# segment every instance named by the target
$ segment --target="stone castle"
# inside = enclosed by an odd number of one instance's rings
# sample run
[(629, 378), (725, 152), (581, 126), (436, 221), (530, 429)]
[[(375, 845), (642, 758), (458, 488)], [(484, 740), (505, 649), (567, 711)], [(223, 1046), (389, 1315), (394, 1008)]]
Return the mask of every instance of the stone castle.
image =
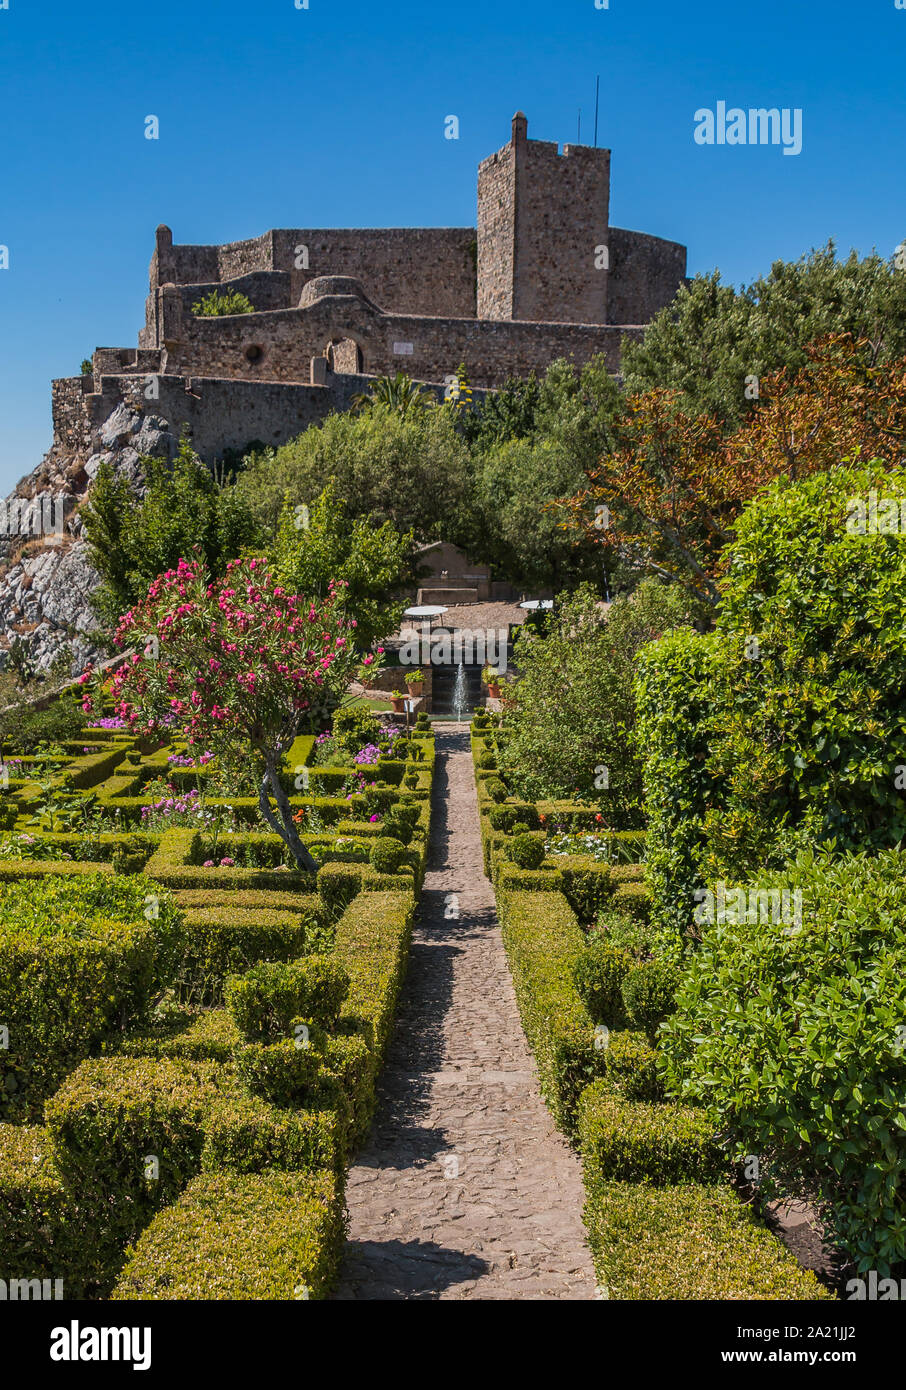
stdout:
[[(98, 348), (89, 374), (53, 381), (53, 444), (40, 465), (17, 485), (6, 516), (31, 517), (29, 526), (7, 524), (0, 536), (0, 667), (17, 638), (37, 668), (45, 669), (64, 648), (75, 672), (97, 656), (91, 595), (98, 578), (88, 563), (79, 505), (103, 461), (141, 489), (144, 457), (173, 458), (186, 428), (199, 455), (208, 462), (253, 442), (276, 446), (353, 402), (378, 376), (402, 371), (441, 390), (463, 362), (477, 393), (509, 378), (543, 372), (556, 357), (571, 357), (578, 366), (600, 352), (616, 372), (622, 336), (636, 336), (685, 280), (685, 249), (678, 244), (609, 226), (610, 151), (528, 140), (526, 117), (515, 115), (511, 141), (478, 168), (478, 229), (273, 230), (254, 240), (217, 246), (174, 245), (169, 228), (159, 227), (151, 265), (146, 317), (137, 348)], [(194, 315), (192, 305), (217, 288), (243, 292), (255, 312), (216, 318)]]
[[(472, 385), (491, 389), (510, 377), (542, 373), (557, 357), (570, 357), (579, 365), (600, 352), (616, 371), (622, 336), (636, 336), (685, 280), (686, 252), (682, 245), (609, 225), (610, 150), (529, 140), (525, 115), (513, 117), (511, 141), (479, 165), (477, 228), (274, 230), (252, 240), (216, 246), (175, 245), (169, 227), (158, 227), (144, 324), (137, 349), (101, 348), (93, 353), (92, 374), (53, 383), (54, 444), (65, 451), (90, 448), (97, 429), (119, 404), (165, 418), (176, 432), (188, 425), (196, 449), (205, 459), (255, 440), (274, 446), (349, 403), (373, 377), (403, 371), (419, 381), (441, 384), (464, 362)], [(219, 317), (196, 316), (192, 305), (217, 289), (244, 293), (256, 312)]]

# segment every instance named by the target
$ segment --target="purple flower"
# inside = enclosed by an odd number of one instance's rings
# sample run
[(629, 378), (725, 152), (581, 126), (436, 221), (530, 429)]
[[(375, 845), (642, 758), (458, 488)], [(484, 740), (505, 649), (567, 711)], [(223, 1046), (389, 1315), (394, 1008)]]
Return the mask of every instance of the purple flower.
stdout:
[(211, 858), (203, 862), (203, 867), (214, 867), (214, 862)]
[(378, 814), (373, 814), (368, 818), (371, 823), (379, 822), (379, 818)]
[(373, 765), (380, 759), (380, 750), (377, 745), (370, 743), (360, 750), (354, 755), (353, 762), (356, 764), (364, 764)]
[(235, 866), (235, 860), (230, 857), (223, 857), (220, 862), (222, 867), (230, 867)]

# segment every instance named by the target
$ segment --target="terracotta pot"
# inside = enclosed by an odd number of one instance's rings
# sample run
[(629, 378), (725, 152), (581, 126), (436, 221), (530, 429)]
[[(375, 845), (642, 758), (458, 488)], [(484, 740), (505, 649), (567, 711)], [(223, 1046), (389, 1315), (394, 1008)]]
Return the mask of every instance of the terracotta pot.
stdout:
[(498, 683), (488, 683), (488, 692), (489, 698), (496, 699), (500, 698), (500, 687)]
[(402, 713), (404, 710), (404, 697), (391, 697), (391, 706), (394, 713)]
[(423, 687), (423, 682), (407, 682), (407, 690), (409, 695), (415, 697), (419, 697), (422, 695)]

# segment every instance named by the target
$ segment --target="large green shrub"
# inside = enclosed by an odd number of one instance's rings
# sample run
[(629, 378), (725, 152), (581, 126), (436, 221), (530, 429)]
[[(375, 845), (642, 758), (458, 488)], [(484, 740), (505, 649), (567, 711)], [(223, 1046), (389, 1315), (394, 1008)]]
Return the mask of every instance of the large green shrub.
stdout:
[(315, 1174), (273, 1172), (251, 1175), (224, 1173), (202, 1174), (190, 1184), (177, 1203), (158, 1215), (138, 1241), (113, 1293), (115, 1300), (313, 1300), (327, 1297), (339, 1265), (345, 1230), (342, 1183), (327, 1171)]
[[(906, 836), (906, 802), (897, 769), (906, 762), (906, 685), (904, 681), (903, 595), (906, 590), (906, 531), (899, 530), (900, 502), (906, 500), (906, 468), (888, 472), (880, 464), (819, 474), (790, 486), (777, 482), (741, 515), (729, 557), (717, 627), (721, 650), (719, 706), (713, 721), (711, 768), (726, 785), (726, 804), (705, 817), (711, 873), (741, 874), (754, 864), (771, 862), (778, 868), (797, 839), (834, 841), (838, 849), (877, 849), (896, 844)], [(871, 491), (877, 497), (894, 499), (895, 531), (879, 535), (868, 514)], [(866, 525), (860, 532), (854, 498), (862, 501)]]
[(155, 993), (172, 975), (181, 937), (181, 916), (168, 893), (145, 877), (87, 873), (76, 877), (49, 875), (0, 884), (0, 1017), (7, 1045), (0, 1053), (3, 1083), (0, 1093), (0, 1114), (12, 1119), (39, 1115), (42, 1101), (74, 1066), (91, 1051), (142, 1019)]
[(386, 836), (382, 836), (375, 840), (370, 853), (370, 862), (373, 868), (380, 874), (393, 874), (397, 872), (405, 861), (405, 850), (403, 845), (396, 839)]
[[(569, 1134), (574, 1131), (577, 1102), (584, 1088), (605, 1069), (607, 1051), (601, 1049), (592, 1018), (576, 986), (573, 972), (584, 949), (584, 937), (575, 915), (560, 892), (517, 891), (505, 886), (498, 889), (497, 900), (503, 937), (516, 994), (522, 1024), (536, 1060), (542, 1093), (559, 1127)], [(532, 874), (541, 887), (547, 875)]]
[(545, 857), (543, 841), (530, 833), (520, 833), (515, 835), (506, 848), (507, 857), (520, 868), (527, 869), (539, 869), (543, 863)]
[(762, 892), (777, 888), (801, 893), (801, 922), (751, 921), (734, 907), (723, 922), (702, 925), (702, 942), (691, 958), (677, 997), (678, 1011), (663, 1025), (659, 1040), (667, 1061), (667, 1079), (677, 1094), (706, 1106), (716, 1125), (730, 1130), (738, 1157), (758, 1155), (765, 1186), (812, 1192), (823, 1203), (830, 1229), (861, 1269), (886, 1270), (906, 1257), (906, 1197), (902, 1181), (906, 1106), (906, 858), (897, 851), (867, 857), (816, 858), (806, 851), (786, 872), (763, 876), (754, 887)]
[(315, 1102), (319, 1091), (324, 1058), (324, 1036), (317, 1031), (312, 1031), (302, 1047), (296, 1044), (304, 1038), (282, 1040), (272, 1043), (250, 1043), (238, 1048), (235, 1058), (236, 1072), (241, 1083), (251, 1093), (262, 1097), (279, 1106), (311, 1105)]
[(81, 704), (70, 698), (63, 697), (43, 709), (36, 708), (33, 703), (23, 700), (0, 712), (0, 738), (5, 746), (5, 750), (27, 755), (33, 753), (41, 743), (58, 743), (64, 740), (76, 738), (81, 732), (87, 722)]
[(641, 767), (630, 738), (635, 722), (633, 678), (637, 654), (642, 645), (689, 620), (687, 601), (679, 591), (648, 580), (631, 597), (619, 599), (605, 612), (591, 588), (579, 589), (554, 612), (542, 637), (527, 629), (517, 639), (515, 659), (520, 672), (512, 691), (516, 706), (506, 716), (507, 739), (498, 762), (518, 794), (531, 801), (546, 798), (582, 798), (600, 806), (609, 826), (636, 828), (643, 825)]
[[(728, 565), (715, 634), (705, 637), (678, 631), (642, 653), (638, 675), (639, 742), (644, 754), (644, 784), (649, 815), (648, 876), (655, 923), (683, 933), (692, 923), (696, 891), (712, 879), (745, 877), (761, 866), (778, 868), (802, 846), (832, 844), (838, 849), (879, 850), (906, 837), (906, 687), (903, 682), (902, 594), (906, 585), (906, 534), (899, 531), (899, 502), (906, 497), (906, 469), (842, 468), (794, 483), (779, 481), (759, 495), (738, 520), (736, 541), (727, 550)], [(897, 529), (880, 534), (869, 512), (870, 493), (893, 500)], [(861, 531), (854, 498), (861, 501), (867, 514)]]
[(311, 956), (288, 962), (262, 962), (227, 982), (225, 993), (226, 1004), (240, 1032), (250, 1041), (267, 1042), (293, 1038), (295, 1021), (301, 1020), (327, 1028), (334, 1026), (349, 988), (348, 972), (330, 956)]
[(665, 1095), (664, 1083), (660, 1073), (660, 1061), (658, 1053), (644, 1034), (633, 1030), (619, 1030), (611, 1033), (606, 1046), (602, 1053), (602, 1069), (609, 1084), (628, 1100), (653, 1103), (663, 1100)]
[(681, 977), (681, 971), (673, 960), (658, 957), (641, 963), (623, 979), (622, 998), (627, 1013), (633, 1025), (643, 1030), (652, 1042), (662, 1022), (674, 1012), (676, 1007), (676, 993)]
[(584, 1213), (598, 1281), (610, 1300), (671, 1300), (829, 1300), (833, 1298), (811, 1271), (800, 1268), (795, 1258), (730, 1187), (687, 1182), (663, 1187), (631, 1182), (608, 1182), (604, 1176), (593, 1188), (585, 1170), (589, 1196)]
[(715, 670), (719, 659), (719, 642), (713, 635), (702, 636), (689, 628), (671, 632), (639, 654), (636, 688), (638, 723), (636, 732), (641, 755), (645, 802), (648, 815), (646, 874), (655, 925), (671, 935), (683, 935), (692, 923), (695, 890), (701, 883), (705, 839), (704, 818), (719, 793), (708, 763), (710, 714), (713, 707)]
[(573, 978), (577, 989), (594, 1021), (613, 1027), (620, 1027), (625, 1021), (622, 997), (622, 988), (626, 978), (636, 965), (629, 951), (613, 945), (608, 941), (599, 938), (590, 941), (573, 966)]
[(46, 1117), (56, 1163), (67, 1187), (95, 1213), (93, 1236), (109, 1251), (119, 1250), (138, 1234), (152, 1214), (176, 1199), (188, 1180), (199, 1171), (206, 1113), (219, 1088), (229, 1085), (228, 1071), (217, 1063), (130, 1057), (111, 1057), (85, 1060), (46, 1103)]
[(586, 1088), (579, 1105), (579, 1138), (587, 1188), (593, 1198), (599, 1184), (606, 1182), (641, 1182), (663, 1187), (673, 1183), (720, 1181), (728, 1176), (728, 1163), (715, 1140), (713, 1125), (702, 1110), (668, 1103), (648, 1104), (638, 1101), (630, 1102), (612, 1091), (604, 1078)]

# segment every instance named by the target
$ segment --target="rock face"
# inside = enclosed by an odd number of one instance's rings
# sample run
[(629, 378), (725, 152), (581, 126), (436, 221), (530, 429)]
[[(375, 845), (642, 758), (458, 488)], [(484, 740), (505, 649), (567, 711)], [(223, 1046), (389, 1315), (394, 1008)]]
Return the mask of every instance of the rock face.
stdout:
[(165, 419), (135, 412), (120, 404), (97, 431), (96, 452), (64, 454), (54, 445), (33, 473), (24, 478), (0, 507), (0, 609), (0, 667), (8, 665), (10, 645), (18, 638), (36, 670), (47, 670), (61, 651), (69, 653), (71, 674), (77, 674), (89, 660), (98, 662), (104, 655), (92, 636), (98, 624), (90, 602), (99, 577), (88, 561), (80, 508), (102, 463), (109, 462), (116, 473), (127, 477), (140, 495), (144, 488), (143, 457), (174, 458), (179, 444)]

